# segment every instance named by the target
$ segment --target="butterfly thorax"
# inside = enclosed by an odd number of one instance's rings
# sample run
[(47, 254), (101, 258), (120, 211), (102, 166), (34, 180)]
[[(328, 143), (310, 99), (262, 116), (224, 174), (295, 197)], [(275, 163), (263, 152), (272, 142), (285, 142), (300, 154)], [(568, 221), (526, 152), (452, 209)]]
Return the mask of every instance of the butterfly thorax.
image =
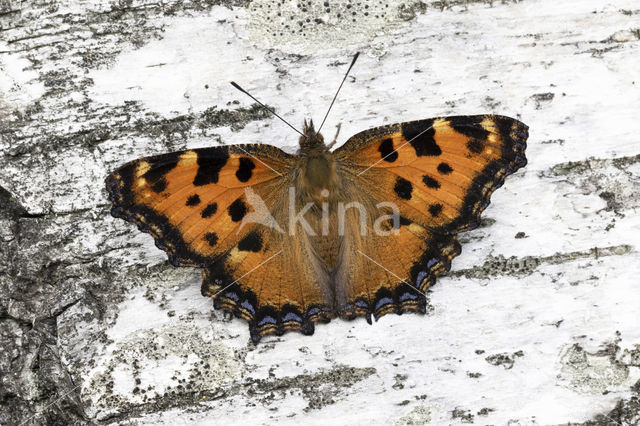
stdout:
[(300, 148), (298, 152), (298, 180), (297, 184), (299, 192), (299, 200), (306, 202), (314, 202), (317, 206), (321, 206), (325, 201), (331, 203), (337, 199), (339, 191), (340, 183), (338, 174), (336, 170), (336, 163), (333, 155), (327, 146), (325, 145), (323, 136), (315, 131), (311, 120), (308, 125), (305, 120), (304, 127), (304, 135), (300, 139)]

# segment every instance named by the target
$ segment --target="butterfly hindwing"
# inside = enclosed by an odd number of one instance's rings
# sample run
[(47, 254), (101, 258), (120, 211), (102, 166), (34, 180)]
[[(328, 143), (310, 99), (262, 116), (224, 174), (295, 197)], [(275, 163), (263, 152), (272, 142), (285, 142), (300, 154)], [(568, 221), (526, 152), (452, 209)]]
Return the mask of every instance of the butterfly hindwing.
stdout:
[[(251, 337), (256, 342), (269, 333), (279, 335), (288, 330), (296, 330), (306, 334), (313, 334), (315, 322), (329, 320), (334, 316), (332, 306), (327, 302), (331, 300), (330, 277), (314, 255), (312, 246), (306, 234), (302, 232), (298, 233), (295, 238), (285, 232), (259, 225), (243, 238), (220, 262), (207, 266), (203, 271), (202, 295), (213, 297), (215, 308), (223, 308), (248, 321)], [(289, 211), (278, 204), (270, 204), (276, 223), (286, 223), (285, 213)]]
[[(391, 312), (399, 314), (411, 311), (425, 313), (427, 308), (426, 290), (434, 281), (436, 276), (449, 269), (451, 259), (461, 251), (455, 235), (438, 235), (402, 216), (392, 219), (392, 216), (375, 226), (375, 222), (369, 221), (366, 237), (361, 236), (357, 229), (347, 227), (344, 238), (339, 270), (343, 274), (336, 279), (339, 284), (337, 289), (341, 317), (348, 318), (363, 315), (377, 318)], [(359, 226), (357, 220), (350, 220), (348, 224)]]

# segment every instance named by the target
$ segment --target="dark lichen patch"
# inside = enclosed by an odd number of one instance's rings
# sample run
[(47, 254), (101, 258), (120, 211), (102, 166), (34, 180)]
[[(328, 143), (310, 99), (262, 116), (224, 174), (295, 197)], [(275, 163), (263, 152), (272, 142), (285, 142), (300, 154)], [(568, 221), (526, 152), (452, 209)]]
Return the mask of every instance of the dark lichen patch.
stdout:
[(342, 366), (338, 366), (334, 369), (313, 374), (304, 374), (293, 377), (276, 378), (265, 380), (260, 379), (256, 380), (250, 379), (248, 383), (238, 386), (238, 393), (245, 393), (249, 392), (262, 395), (269, 395), (274, 398), (274, 393), (288, 393), (295, 388), (300, 390), (308, 405), (303, 411), (318, 409), (338, 402), (345, 393), (355, 384), (367, 378), (377, 371), (373, 367), (361, 368)]
[(229, 126), (234, 131), (238, 131), (244, 128), (249, 122), (271, 118), (272, 114), (267, 109), (276, 110), (268, 104), (266, 108), (254, 102), (249, 108), (241, 107), (233, 110), (223, 109), (219, 109), (215, 106), (208, 108), (198, 117), (197, 126), (201, 128), (220, 127)]
[(614, 219), (618, 217), (623, 217), (629, 212), (640, 208), (640, 187), (634, 183), (637, 179), (634, 169), (640, 162), (640, 153), (638, 155), (608, 159), (589, 158), (581, 161), (561, 163), (554, 166), (548, 170), (540, 173), (540, 177), (554, 179), (558, 177), (567, 178), (562, 181), (575, 186), (578, 194), (597, 194), (607, 205), (596, 213), (613, 212), (615, 217), (608, 216), (610, 222), (607, 226), (607, 230), (612, 228), (615, 224)]
[(407, 380), (408, 376), (404, 374), (396, 374), (394, 377), (394, 383), (392, 386), (393, 389), (398, 390), (404, 389), (404, 382)]
[[(432, 419), (431, 416), (431, 411), (429, 406), (423, 405), (418, 405), (405, 415), (397, 419), (394, 423), (397, 426), (424, 425), (431, 424)], [(418, 401), (423, 401), (426, 399), (426, 395), (420, 395), (413, 397)]]
[(604, 191), (597, 194), (600, 198), (606, 201), (607, 205), (606, 210), (611, 211), (617, 212), (623, 210), (625, 206), (624, 203), (617, 199), (616, 193), (609, 191)]
[[(630, 366), (640, 367), (640, 344), (636, 344), (634, 349), (625, 349), (623, 353), (621, 358), (624, 363)], [(616, 349), (619, 350), (619, 347)]]
[(461, 421), (463, 423), (473, 423), (474, 421), (474, 415), (469, 411), (471, 410), (466, 410), (458, 408), (457, 408), (452, 411), (451, 416), (452, 419)]
[[(384, 31), (391, 26), (395, 27), (414, 18), (416, 12), (427, 8), (423, 2), (414, 2), (397, 4), (373, 0), (363, 0), (356, 2), (310, 2), (253, 2), (249, 8), (249, 29), (254, 38), (276, 45), (305, 44), (315, 46), (328, 43), (337, 47), (344, 42), (343, 39), (357, 37), (373, 37), (376, 31)], [(329, 66), (337, 66), (335, 61), (330, 61)]]
[(534, 102), (536, 106), (534, 107), (537, 109), (542, 109), (542, 107), (548, 104), (554, 99), (555, 95), (555, 94), (550, 92), (546, 92), (544, 93), (539, 93), (535, 94), (530, 97)]
[[(635, 345), (635, 349), (625, 349), (621, 355), (619, 344), (621, 340), (621, 333), (616, 331), (616, 337), (611, 341), (605, 342), (602, 349), (595, 352), (588, 352), (578, 343), (574, 344), (566, 351), (561, 360), (563, 365), (562, 375), (569, 376), (569, 386), (575, 390), (607, 394), (609, 386), (618, 387), (629, 378), (630, 367), (637, 367), (640, 362), (640, 345)], [(576, 425), (589, 426), (638, 424), (640, 420), (640, 379), (630, 387), (631, 396), (620, 400), (613, 409), (606, 413), (597, 415), (591, 420), (581, 423), (571, 423)]]
[(491, 413), (495, 411), (494, 409), (485, 407), (485, 408), (480, 409), (477, 413), (477, 415), (482, 416), (487, 416)]
[[(605, 414), (598, 414), (593, 419), (580, 424), (583, 426), (608, 426), (631, 425), (636, 425), (640, 424), (640, 381), (638, 381), (632, 389), (634, 393), (631, 397), (619, 401), (612, 410)], [(571, 423), (577, 425), (577, 423)]]
[[(95, 409), (103, 410), (118, 406), (118, 411), (109, 419), (113, 420), (121, 420), (178, 407), (188, 408), (193, 406), (193, 400), (213, 400), (225, 394), (220, 387), (227, 380), (237, 378), (242, 364), (242, 355), (231, 352), (222, 344), (204, 340), (197, 329), (188, 326), (172, 324), (171, 326), (137, 333), (135, 337), (122, 341), (112, 354), (103, 372), (88, 380), (88, 386), (101, 389), (102, 398), (94, 405)], [(176, 372), (159, 390), (154, 383), (149, 383), (145, 370), (149, 362), (154, 363), (161, 362), (169, 357), (182, 359), (191, 368)], [(124, 372), (129, 373), (133, 383), (129, 394), (114, 391), (116, 368), (120, 375)]]
[(564, 139), (551, 139), (547, 140), (544, 140), (539, 143), (543, 144), (553, 144), (564, 145), (565, 141)]
[(484, 279), (501, 275), (524, 276), (532, 274), (541, 264), (560, 264), (586, 258), (596, 258), (610, 256), (624, 255), (630, 252), (632, 247), (628, 245), (615, 246), (596, 248), (589, 250), (566, 253), (560, 253), (552, 256), (538, 257), (529, 256), (518, 258), (514, 256), (507, 258), (501, 255), (497, 256), (490, 255), (484, 263), (480, 266), (468, 269), (460, 270), (447, 273), (450, 276), (464, 276), (468, 278)]
[(525, 356), (522, 351), (518, 351), (511, 354), (505, 353), (501, 353), (488, 356), (484, 359), (490, 364), (496, 366), (501, 366), (506, 369), (510, 369), (513, 367), (516, 358)]

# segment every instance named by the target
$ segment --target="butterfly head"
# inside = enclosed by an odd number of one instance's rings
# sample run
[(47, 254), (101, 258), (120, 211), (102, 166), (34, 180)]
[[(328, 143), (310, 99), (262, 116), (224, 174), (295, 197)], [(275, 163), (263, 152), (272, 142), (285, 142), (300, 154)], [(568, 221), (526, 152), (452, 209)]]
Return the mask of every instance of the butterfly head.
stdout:
[(304, 136), (300, 137), (299, 141), (301, 149), (304, 151), (314, 149), (325, 149), (324, 139), (322, 135), (316, 132), (314, 128), (313, 121), (310, 119), (308, 123), (305, 119), (303, 131)]

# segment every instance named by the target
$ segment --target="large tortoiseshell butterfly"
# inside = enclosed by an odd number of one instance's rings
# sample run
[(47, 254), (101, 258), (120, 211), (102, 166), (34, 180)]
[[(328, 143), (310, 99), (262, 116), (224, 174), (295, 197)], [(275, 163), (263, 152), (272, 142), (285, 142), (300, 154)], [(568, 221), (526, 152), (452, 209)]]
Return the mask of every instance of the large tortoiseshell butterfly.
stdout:
[(527, 126), (515, 119), (495, 114), (433, 118), (376, 127), (356, 134), (333, 152), (311, 122), (305, 124), (297, 154), (293, 156), (273, 146), (260, 144), (220, 146), (146, 157), (123, 165), (105, 180), (114, 216), (135, 223), (141, 231), (150, 233), (173, 265), (202, 267), (202, 295), (213, 298), (215, 308), (222, 308), (248, 321), (252, 340), (257, 343), (264, 335), (294, 330), (313, 335), (314, 323), (338, 317), (349, 319), (365, 315), (368, 321), (389, 313), (426, 312), (426, 291), (440, 274), (450, 269), (451, 260), (461, 252), (456, 234), (478, 227), (481, 212), (487, 207), (492, 192), (503, 184), (506, 177), (525, 165)]

